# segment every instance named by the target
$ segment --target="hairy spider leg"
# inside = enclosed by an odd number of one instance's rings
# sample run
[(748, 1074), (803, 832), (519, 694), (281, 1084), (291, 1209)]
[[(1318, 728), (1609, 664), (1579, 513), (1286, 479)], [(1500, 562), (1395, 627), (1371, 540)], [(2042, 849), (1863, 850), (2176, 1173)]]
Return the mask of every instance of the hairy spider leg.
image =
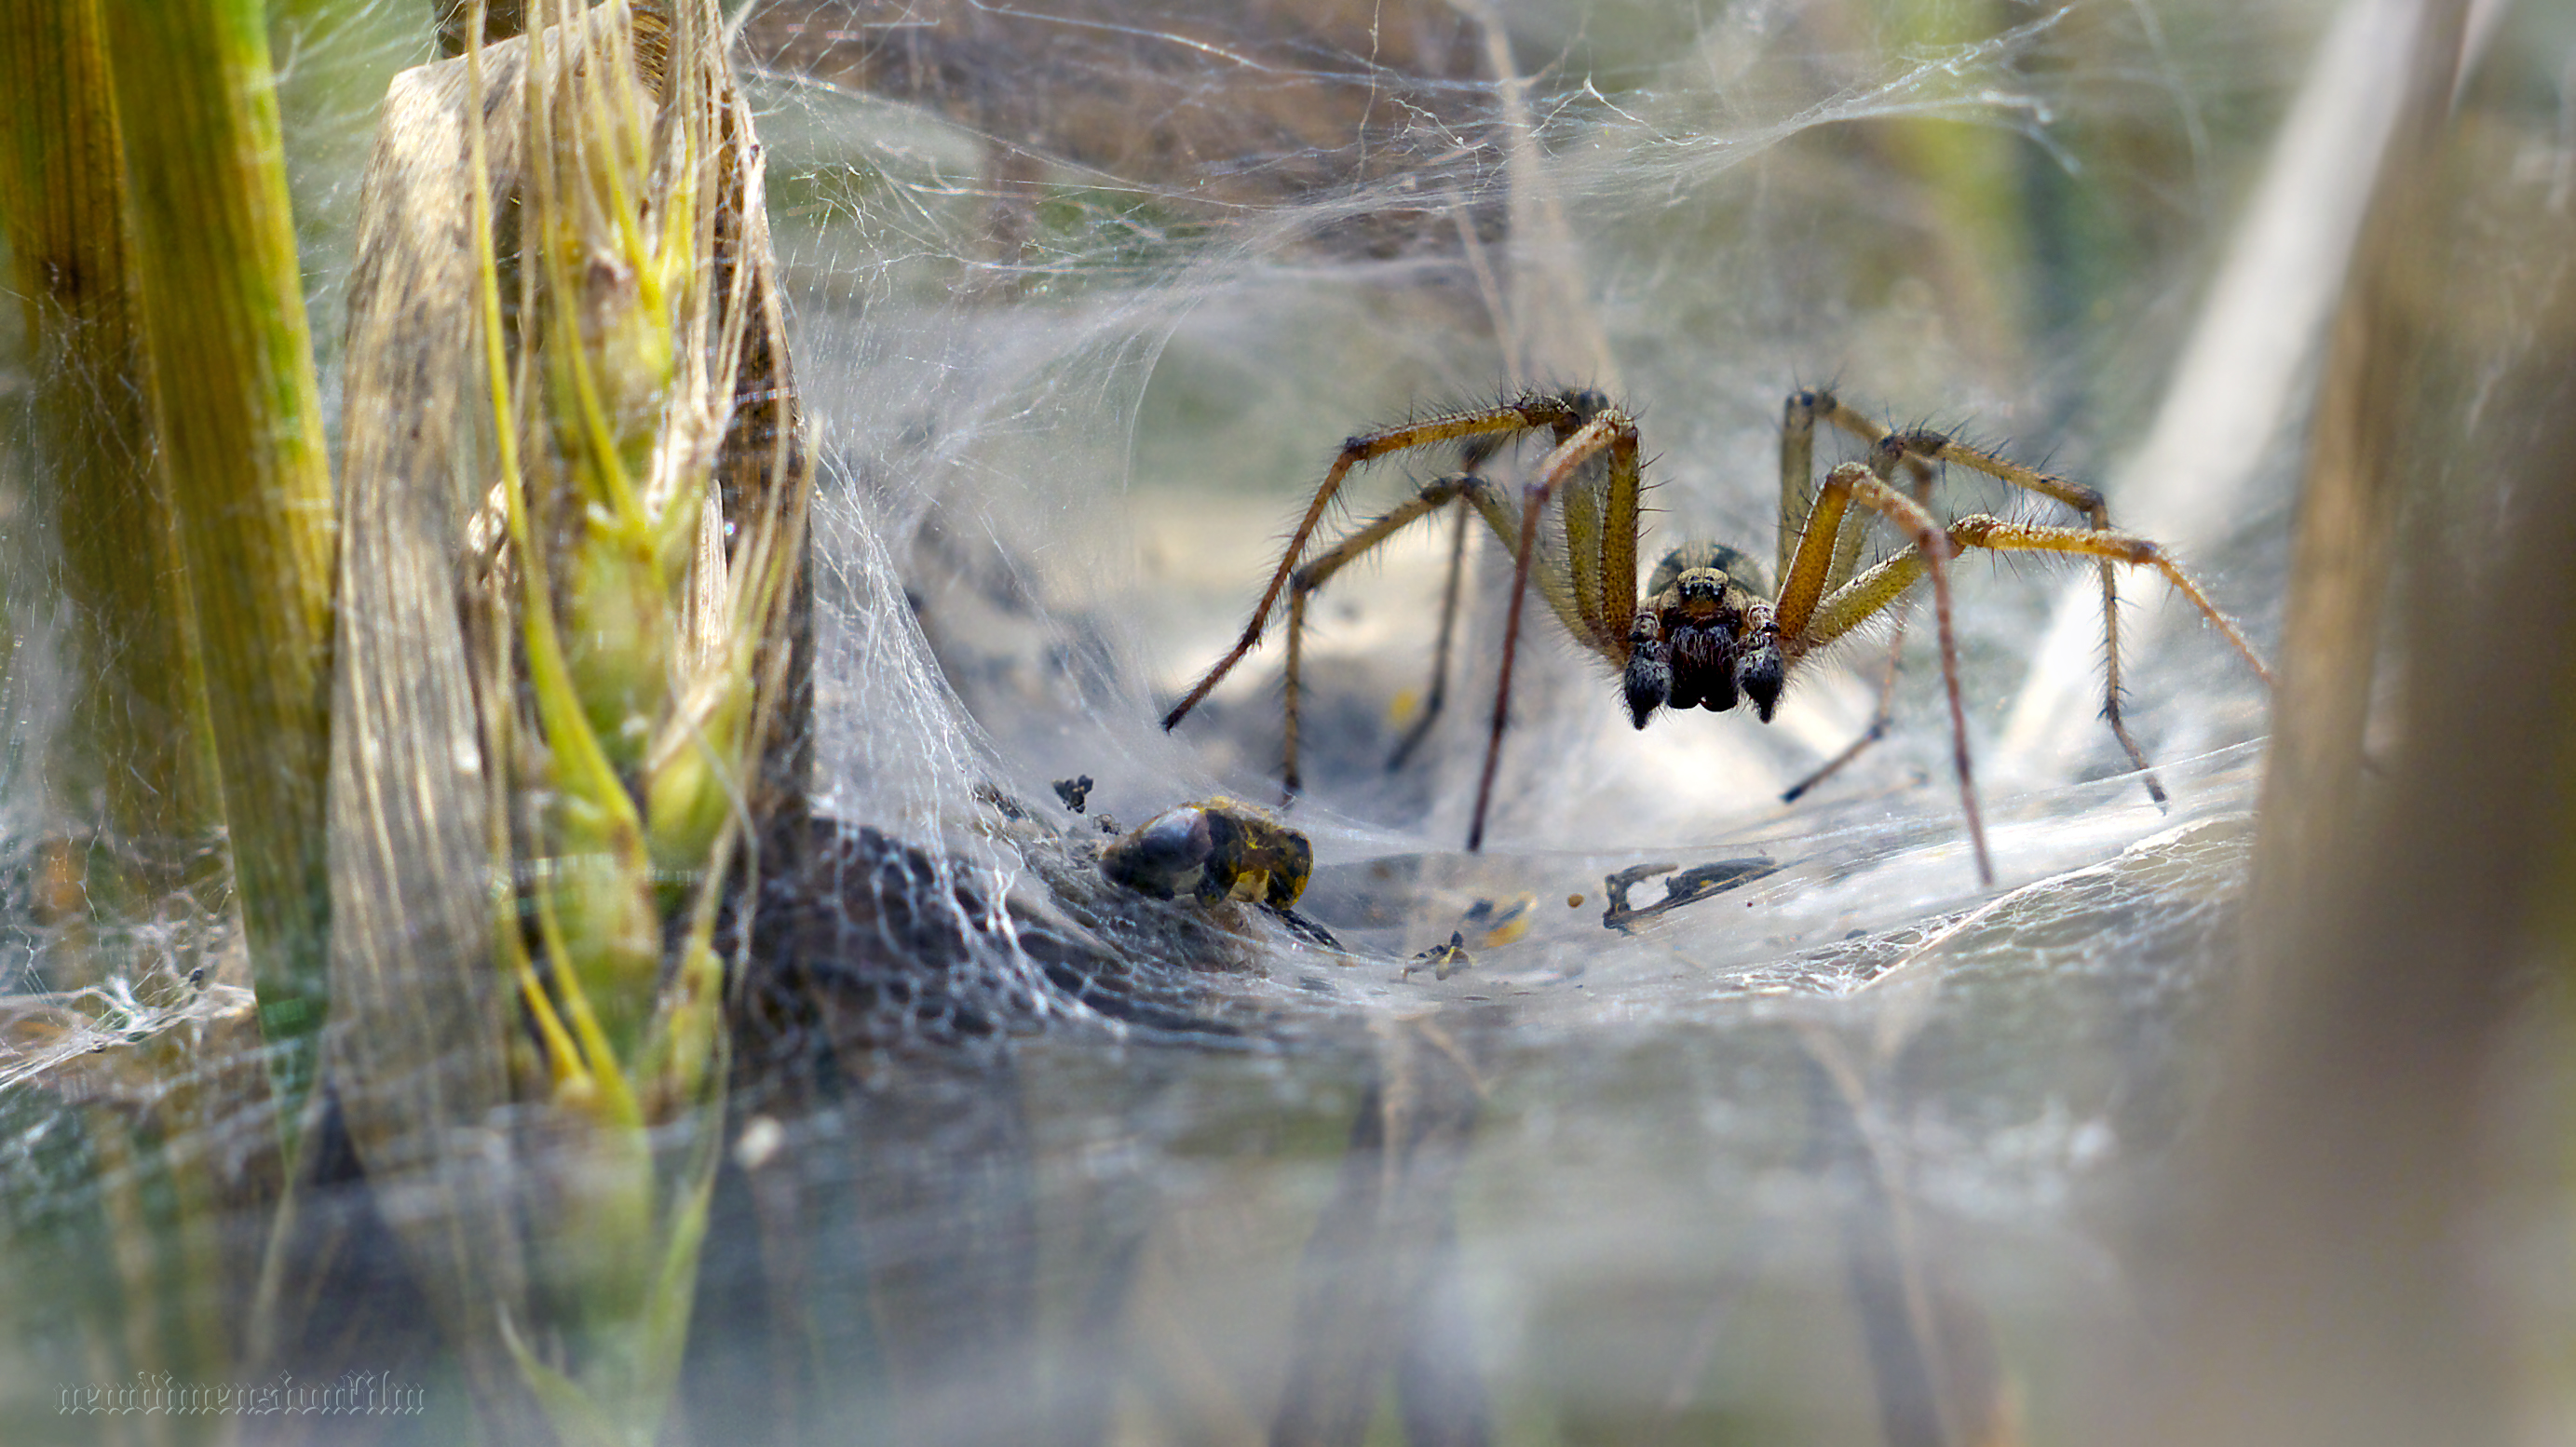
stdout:
[[(2092, 532), (2112, 532), (2105, 500), (2097, 490), (1958, 442), (1938, 432), (1918, 431), (1899, 435), (1896, 440), (1909, 454), (1964, 466), (2014, 486), (2052, 498), (2087, 518)], [(2103, 717), (2139, 775), (2152, 800), (2163, 809), (2169, 797), (2128, 728), (2123, 714), (2116, 569), (2111, 554), (2097, 554), (2105, 641), (2105, 698)], [(2268, 683), (2268, 673), (2231, 627), (2225, 629)], [(2198, 592), (2184, 585), (2187, 595)]]
[[(1607, 656), (1607, 646), (1627, 633), (1620, 603), (1633, 613), (1633, 588), (1623, 591), (1613, 580), (1634, 575), (1640, 486), (1596, 488), (1571, 485), (1562, 495), (1560, 506), (1565, 520), (1567, 577), (1559, 583), (1542, 561), (1538, 578), (1571, 632)], [(1398, 771), (1432, 729), (1445, 705), (1446, 684), (1471, 517), (1463, 508), (1457, 516), (1446, 577), (1432, 672), (1424, 708), (1390, 755), (1385, 769)], [(1517, 539), (1519, 523), (1489, 494), (1476, 499), (1492, 531), (1508, 544)], [(1484, 454), (1472, 444), (1468, 471), (1472, 474)], [(1564, 606), (1568, 596), (1576, 602), (1574, 610)]]
[(2273, 683), (2272, 674), (2238, 626), (2173, 559), (2163, 545), (2140, 536), (2105, 528), (2080, 528), (2013, 522), (1981, 514), (1959, 519), (1949, 528), (1955, 543), (1998, 551), (2042, 551), (2095, 557), (2106, 570), (2117, 564), (2153, 568), (2219, 631), (2267, 688)]
[(1494, 407), (1440, 415), (1346, 439), (1292, 535), (1240, 639), (1161, 721), (1167, 731), (1177, 726), (1259, 642), (1268, 619), (1290, 577), (1303, 560), (1307, 543), (1353, 467), (1391, 454), (1452, 441), (1553, 429), (1563, 438), (1581, 423), (1576, 397), (1534, 393)]
[[(1826, 390), (1803, 390), (1791, 393), (1784, 405), (1781, 452), (1781, 495), (1778, 540), (1778, 576), (1786, 578), (1793, 549), (1804, 534), (1813, 497), (1812, 455), (1814, 426), (1819, 418), (1866, 443), (1874, 452), (1891, 431)], [(1901, 665), (1905, 621), (1901, 615), (1890, 636), (1871, 723), (1842, 751), (1782, 793), (1783, 803), (1793, 802), (1842, 769), (1884, 736), (1893, 718), (1894, 690)], [(1840, 587), (1856, 573), (1868, 530), (1863, 525), (1841, 529), (1825, 582), (1826, 592)], [(1915, 500), (1929, 509), (1935, 474), (1929, 463), (1908, 453), (1903, 460)]]
[[(1784, 403), (1780, 460), (1781, 484), (1776, 577), (1786, 577), (1794, 549), (1804, 533), (1813, 496), (1813, 432), (1819, 418), (1877, 449), (1890, 430), (1843, 402), (1831, 390), (1802, 390), (1791, 393)], [(1783, 803), (1792, 803), (1836, 774), (1883, 737), (1893, 720), (1894, 692), (1901, 666), (1906, 621), (1900, 614), (1890, 635), (1871, 722), (1848, 746), (1781, 794)], [(1855, 574), (1868, 529), (1858, 526), (1842, 529), (1825, 582), (1826, 592), (1838, 588)], [(1935, 474), (1930, 464), (1909, 453), (1904, 460), (1915, 501), (1930, 508)]]
[[(1588, 603), (1569, 578), (1576, 616), (1565, 619), (1575, 639), (1620, 667), (1627, 661), (1628, 631), (1636, 608), (1636, 514), (1640, 484), (1637, 429), (1627, 416), (1605, 408), (1564, 440), (1544, 459), (1523, 489), (1501, 665), (1490, 731), (1467, 842), (1469, 853), (1480, 851), (1505, 730), (1524, 600), (1532, 578), (1539, 524), (1547, 505), (1581, 465), (1606, 453), (1608, 466), (1602, 506), (1565, 512), (1568, 555), (1591, 554), (1593, 591)], [(1500, 520), (1489, 510), (1488, 521), (1499, 528)]]
[(1433, 728), (1444, 708), (1450, 656), (1465, 556), (1473, 518), (1463, 507), (1456, 514), (1431, 675), (1420, 716), (1410, 725), (1387, 760), (1385, 770), (1390, 773), (1399, 771)]
[[(1784, 404), (1780, 460), (1780, 491), (1775, 578), (1786, 578), (1791, 558), (1808, 525), (1808, 514), (1814, 500), (1813, 443), (1815, 425), (1820, 419), (1858, 439), (1874, 452), (1892, 431), (1840, 400), (1831, 390), (1804, 390), (1791, 393)], [(1866, 528), (1853, 527), (1840, 534), (1826, 585), (1828, 592), (1858, 572), (1858, 560), (1866, 539)], [(1916, 499), (1929, 507), (1934, 473), (1927, 461), (1908, 453), (1903, 462)]]
[[(1288, 590), (1283, 761), (1283, 794), (1291, 798), (1302, 788), (1299, 761), (1303, 635), (1308, 597), (1344, 567), (1375, 549), (1401, 530), (1479, 489), (1490, 490), (1490, 485), (1470, 473), (1459, 473), (1425, 484), (1415, 497), (1357, 529), (1301, 566), (1291, 574)], [(1445, 670), (1449, 622), (1445, 611), (1437, 667)], [(1462, 510), (1460, 544), (1462, 548), (1466, 516)]]
[[(1894, 432), (1882, 428), (1825, 390), (1793, 393), (1784, 409), (1782, 460), (1783, 573), (1791, 539), (1798, 531), (1789, 521), (1799, 515), (1812, 456), (1812, 429), (1819, 418), (1871, 442), (1874, 449), (1893, 445), (1901, 450), (1916, 485), (1916, 500), (1929, 503), (1930, 462), (1955, 463), (2013, 486), (2046, 496), (2084, 516), (2094, 531), (2111, 531), (2106, 502), (2097, 490), (2019, 463), (1929, 429)], [(2162, 809), (2170, 798), (2128, 727), (2123, 710), (2116, 568), (2106, 557), (2096, 564), (2103, 597), (2105, 652), (2105, 720), (2153, 801)], [(1857, 742), (1783, 796), (1792, 800), (1841, 767), (1883, 731), (1888, 700), (1883, 692), (1879, 720)], [(1837, 588), (1851, 576), (1863, 529), (1845, 529), (1826, 586)], [(1885, 679), (1891, 688), (1896, 671), (1892, 660)], [(2245, 651), (2260, 674), (2261, 662)]]
[[(2009, 522), (1984, 513), (1957, 519), (1942, 531), (1949, 553), (1971, 547), (1995, 551), (2048, 552), (2095, 558), (2104, 566), (2126, 565), (2154, 568), (2224, 636), (2268, 688), (2273, 678), (2236, 623), (2220, 610), (2160, 544), (2136, 535), (2107, 529)], [(1799, 656), (1829, 644), (1898, 601), (1912, 585), (1930, 571), (1939, 597), (1944, 568), (1928, 559), (1921, 546), (1887, 559), (1817, 604), (1794, 643), (1784, 636), (1783, 649)], [(1944, 648), (1945, 669), (1952, 669), (1951, 654)]]
[[(1622, 667), (1637, 603), (1639, 513), (1642, 488), (1634, 422), (1624, 414), (1604, 409), (1594, 420), (1608, 425), (1607, 440), (1592, 452), (1572, 455), (1553, 486), (1563, 527), (1568, 584), (1577, 616), (1566, 619), (1569, 632), (1588, 649)], [(1582, 461), (1606, 449), (1607, 465), (1597, 474), (1580, 469)]]
[(1833, 777), (1874, 744), (1883, 739), (1893, 723), (1896, 686), (1901, 666), (1906, 616), (1900, 613), (1895, 620), (1880, 678), (1874, 712), (1868, 725), (1842, 750), (1782, 793), (1781, 802), (1793, 803)]
[[(1928, 509), (1887, 483), (1898, 454), (1882, 443), (1868, 467), (1847, 462), (1834, 468), (1815, 498), (1807, 526), (1780, 592), (1774, 615), (1783, 653), (1792, 663), (1894, 602), (1916, 578), (1927, 571), (1933, 583), (1936, 626), (1954, 742), (1954, 765), (1981, 882), (1991, 887), (1994, 876), (1975, 789), (1960, 689), (1947, 564), (1956, 546)], [(1855, 501), (1888, 518), (1911, 539), (1912, 549), (1837, 590), (1830, 599), (1821, 598), (1846, 510)], [(1866, 611), (1844, 618), (1830, 610), (1820, 615), (1819, 602), (1836, 603), (1904, 562), (1916, 566), (1903, 584), (1877, 597)], [(1830, 618), (1842, 625), (1830, 634), (1818, 628)]]

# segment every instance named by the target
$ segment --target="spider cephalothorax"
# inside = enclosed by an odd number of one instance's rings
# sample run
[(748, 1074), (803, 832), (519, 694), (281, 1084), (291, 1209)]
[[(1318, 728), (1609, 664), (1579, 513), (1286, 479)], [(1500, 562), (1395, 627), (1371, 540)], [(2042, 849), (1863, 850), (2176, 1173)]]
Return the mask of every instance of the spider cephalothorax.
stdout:
[[(1782, 430), (1777, 592), (1745, 553), (1697, 542), (1670, 552), (1640, 592), (1637, 582), (1641, 479), (1636, 424), (1627, 413), (1593, 390), (1524, 393), (1487, 408), (1436, 415), (1347, 439), (1309, 504), (1239, 641), (1164, 718), (1175, 727), (1258, 642), (1284, 591), (1288, 626), (1283, 784), (1297, 792), (1300, 659), (1308, 598), (1337, 572), (1416, 521), (1461, 504), (1426, 708), (1389, 763), (1393, 768), (1418, 744), (1441, 709), (1468, 513), (1480, 517), (1515, 556), (1500, 673), (1467, 848), (1480, 848), (1505, 730), (1524, 599), (1535, 588), (1570, 638), (1618, 671), (1631, 720), (1642, 729), (1660, 708), (1726, 711), (1747, 700), (1767, 723), (1799, 662), (1897, 604), (1919, 580), (1930, 580), (1962, 802), (1982, 878), (1992, 878), (1971, 772), (1952, 627), (1947, 563), (1963, 548), (2065, 554), (2096, 559), (2105, 601), (2106, 721), (2159, 803), (2164, 796), (2122, 719), (2114, 565), (2153, 567), (2218, 627), (2267, 683), (2270, 676), (2241, 633), (2154, 541), (2113, 531), (2098, 492), (1927, 430), (1886, 430), (1824, 391), (1797, 391), (1787, 401)], [(1326, 547), (1309, 550), (1316, 530), (1352, 468), (1388, 455), (1443, 444), (1459, 445), (1463, 469), (1420, 486), (1416, 496)], [(1976, 513), (1942, 524), (1930, 509), (1935, 466), (1953, 462), (2081, 513), (2085, 526), (2024, 523)], [(1480, 472), (1506, 443), (1543, 432), (1553, 444), (1515, 493)], [(1865, 440), (1870, 457), (1813, 478), (1813, 433), (1819, 421)], [(1864, 569), (1861, 562), (1867, 518), (1886, 519), (1905, 547)], [(1541, 547), (1541, 528), (1552, 512), (1560, 532)]]

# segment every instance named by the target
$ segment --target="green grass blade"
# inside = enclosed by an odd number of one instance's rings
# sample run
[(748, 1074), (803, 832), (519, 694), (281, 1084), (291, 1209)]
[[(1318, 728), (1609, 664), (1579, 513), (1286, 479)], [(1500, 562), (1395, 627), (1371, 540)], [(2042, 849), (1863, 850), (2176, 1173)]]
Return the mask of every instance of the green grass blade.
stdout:
[(282, 1131), (287, 1133), (312, 1082), (327, 999), (325, 801), (332, 624), (333, 499), (286, 184), (263, 6), (256, 0), (114, 0), (106, 6), (114, 86), (126, 143), (136, 261), (163, 453), (201, 638), (218, 770)]

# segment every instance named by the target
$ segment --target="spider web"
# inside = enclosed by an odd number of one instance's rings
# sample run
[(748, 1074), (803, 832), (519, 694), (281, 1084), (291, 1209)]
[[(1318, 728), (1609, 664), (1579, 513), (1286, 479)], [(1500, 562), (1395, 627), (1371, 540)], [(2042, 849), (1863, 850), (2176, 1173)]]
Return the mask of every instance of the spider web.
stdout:
[[(802, 367), (832, 469), (818, 525), (831, 592), (825, 750), (832, 808), (922, 837), (970, 838), (992, 787), (1066, 828), (1051, 782), (1092, 776), (1091, 810), (1129, 824), (1210, 793), (1276, 801), (1278, 633), (1173, 737), (1153, 721), (1240, 628), (1289, 521), (1344, 434), (1529, 386), (1597, 384), (1640, 412), (1653, 468), (1644, 562), (1694, 536), (1771, 554), (1778, 403), (1790, 386), (1826, 380), (1891, 422), (1929, 423), (2096, 480), (2147, 422), (2303, 39), (2297, 27), (2211, 30), (2118, 5), (2032, 9), (1990, 28), (1939, 8), (1902, 20), (1831, 7), (1740, 5), (1692, 18), (1605, 7), (1572, 24), (1477, 6), (1358, 6), (1215, 21), (1188, 7), (839, 4), (753, 11), (744, 47), (769, 67), (778, 230), (801, 296)], [(1680, 716), (1633, 735), (1600, 671), (1551, 636), (1527, 650), (1498, 797), (1497, 852), (1703, 849), (1842, 826), (1775, 800), (1867, 725), (1881, 654), (1866, 641), (1801, 674), (1778, 726)], [(1425, 693), (1447, 533), (1424, 526), (1318, 594), (1307, 707), (1310, 792), (1294, 816), (1335, 862), (1455, 852), (1475, 786), (1502, 611), (1495, 549), (1479, 536), (1446, 716), (1408, 771), (1379, 767)], [(2020, 772), (1992, 751), (2055, 573), (1977, 558), (1960, 569), (1960, 619), (1979, 762), (2014, 795), (2060, 789), (2118, 767), (2107, 730), (2050, 770)], [(2131, 658), (2131, 703), (2153, 756), (2178, 763), (2257, 736), (2259, 695), (2186, 636), (2168, 656)], [(1955, 808), (1926, 639), (1906, 654), (1895, 733), (1824, 796), (1864, 801), (1897, 832)], [(2284, 505), (2276, 467), (2229, 514), (2238, 531), (2182, 541), (2227, 605), (2266, 630)], [(1361, 470), (1324, 536), (1390, 506), (1454, 459), (1426, 452)], [(1945, 506), (2034, 513), (2032, 502), (1953, 477)], [(2034, 878), (2071, 857), (2036, 847), (2006, 873)], [(2159, 586), (2131, 581), (2132, 612), (2165, 606)], [(1446, 935), (1427, 915), (1405, 952)]]

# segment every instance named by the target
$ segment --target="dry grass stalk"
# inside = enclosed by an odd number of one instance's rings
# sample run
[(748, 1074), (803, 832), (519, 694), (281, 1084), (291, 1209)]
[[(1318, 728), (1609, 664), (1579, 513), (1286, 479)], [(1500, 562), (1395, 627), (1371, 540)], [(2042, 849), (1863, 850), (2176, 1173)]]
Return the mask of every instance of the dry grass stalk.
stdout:
[[(99, 1153), (126, 1359), (137, 1367), (215, 1377), (242, 1365), (244, 1336), (232, 1311), (253, 1276), (257, 1242), (224, 1228), (232, 1216), (273, 1206), (320, 1025), (319, 896), (304, 892), (320, 797), (305, 776), (324, 721), (304, 705), (327, 660), (327, 580), (299, 571), (330, 539), (312, 377), (295, 252), (281, 225), (283, 197), (260, 11), (200, 5), (156, 12), (154, 33), (107, 47), (119, 11), (96, 0), (15, 0), (0, 9), (0, 96), (6, 96), (9, 146), (0, 195), (33, 350), (34, 477), (59, 550), (45, 578), (59, 599), (71, 706), (45, 761), (46, 839), (35, 911), (49, 993), (11, 1000), (0, 1025), (10, 1080), (36, 1080), (76, 1112), (79, 1136)], [(219, 741), (236, 800), (233, 835), (259, 924), (263, 1020), (228, 980), (242, 939), (227, 918), (215, 747)], [(233, 694), (229, 734), (211, 740), (190, 582), (229, 600), (267, 596), (275, 616), (233, 616), (212, 655)], [(189, 551), (216, 564), (185, 568), (172, 491), (189, 505)], [(152, 113), (119, 119), (123, 101), (153, 95)], [(280, 1093), (274, 1133), (263, 1128), (273, 1071)], [(153, 377), (174, 358), (209, 374)], [(161, 416), (174, 419), (164, 472)]]
[(2391, 557), (2407, 464), (2402, 434), (2416, 414), (2407, 402), (2420, 385), (2424, 337), (2419, 318), (2395, 302), (2394, 281), (2430, 240), (2421, 223), (2457, 75), (2464, 4), (2421, 4), (2406, 105), (2354, 256), (2352, 273), (2329, 340), (2294, 546), (2294, 584), (2280, 648), (2281, 669), (2263, 803), (2264, 829), (2258, 859), (2257, 927), (2277, 930), (2292, 899), (2314, 896), (2320, 884), (2340, 872), (2341, 842), (2357, 822), (2363, 732), (2372, 698)]
[[(2496, 1262), (2482, 1255), (2500, 1231), (2491, 1193), (2499, 1065), (2535, 962), (2565, 960), (2570, 707), (2576, 707), (2576, 487), (2570, 487), (2576, 298), (2562, 262), (2510, 298), (2526, 336), (2500, 344), (2477, 304), (2494, 294), (2495, 235), (2532, 245), (2566, 217), (2516, 213), (2500, 167), (2453, 111), (2465, 5), (2423, 4), (2406, 115), (2370, 217), (2328, 358), (2305, 497), (2251, 921), (2255, 991), (2204, 1153), (2165, 1396), (2137, 1437), (2200, 1442), (2502, 1442), (2516, 1435)], [(2395, 744), (2365, 766), (2364, 738), (2383, 650), (2398, 670)], [(2476, 568), (2443, 554), (2461, 536)]]

